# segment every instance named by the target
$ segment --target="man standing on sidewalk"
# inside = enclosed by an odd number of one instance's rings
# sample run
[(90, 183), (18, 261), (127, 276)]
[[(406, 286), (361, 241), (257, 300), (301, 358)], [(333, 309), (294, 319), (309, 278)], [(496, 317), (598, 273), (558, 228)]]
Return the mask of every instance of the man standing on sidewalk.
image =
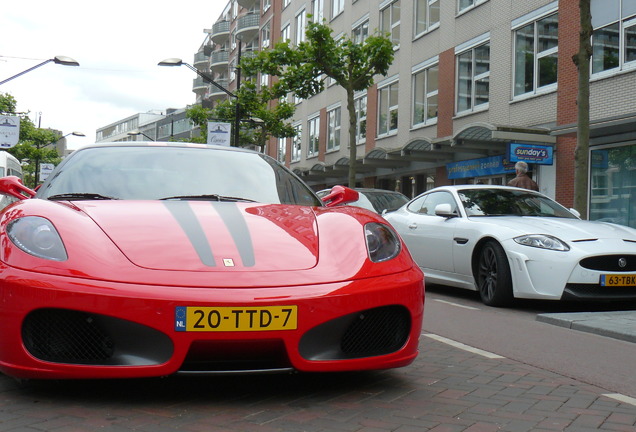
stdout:
[(515, 178), (508, 182), (508, 185), (511, 186), (528, 189), (530, 190), (539, 191), (538, 184), (530, 178), (527, 174), (528, 168), (528, 163), (520, 161), (515, 164), (516, 176)]

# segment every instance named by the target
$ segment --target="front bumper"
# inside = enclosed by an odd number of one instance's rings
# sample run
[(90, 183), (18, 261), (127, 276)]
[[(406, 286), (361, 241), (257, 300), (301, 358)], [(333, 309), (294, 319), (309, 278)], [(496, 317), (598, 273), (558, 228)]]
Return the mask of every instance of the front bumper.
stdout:
[[(164, 376), (179, 373), (199, 374), (214, 373), (245, 373), (257, 371), (295, 371), (321, 372), (393, 368), (410, 364), (416, 356), (423, 315), (424, 286), (418, 269), (381, 277), (339, 283), (285, 287), (229, 289), (123, 284), (47, 275), (3, 267), (0, 276), (0, 371), (19, 378), (122, 378)], [(175, 327), (177, 309), (184, 306), (209, 307), (267, 307), (297, 305), (298, 322), (295, 330), (204, 332), (178, 331)]]

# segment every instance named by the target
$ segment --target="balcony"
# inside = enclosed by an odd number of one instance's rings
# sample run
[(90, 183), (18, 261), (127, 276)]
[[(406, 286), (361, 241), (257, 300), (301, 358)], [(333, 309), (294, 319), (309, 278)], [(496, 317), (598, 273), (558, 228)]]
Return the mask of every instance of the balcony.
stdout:
[(229, 52), (223, 50), (221, 51), (216, 51), (212, 53), (211, 58), (210, 65), (213, 70), (217, 70), (223, 69), (228, 67), (229, 59)]
[(202, 79), (204, 78), (198, 77), (193, 80), (193, 92), (198, 95), (202, 95), (206, 93), (208, 90), (209, 84)]
[[(209, 88), (210, 90), (209, 94), (209, 98), (213, 100), (226, 97), (228, 95), (224, 91), (217, 87), (217, 86), (210, 84)], [(226, 78), (221, 79), (215, 80), (216, 83), (227, 90), (228, 88), (229, 80)]]
[(212, 27), (212, 29), (208, 31), (210, 35), (210, 39), (215, 43), (220, 44), (229, 40), (230, 34), (230, 21), (220, 21), (215, 23)]
[(194, 56), (194, 60), (193, 65), (199, 70), (205, 70), (208, 68), (209, 62), (209, 56), (205, 55), (204, 51), (198, 51)]
[(242, 41), (247, 43), (253, 39), (257, 36), (259, 32), (260, 22), (260, 14), (256, 13), (249, 13), (239, 18), (238, 21), (236, 31), (236, 37)]
[(237, 0), (237, 3), (242, 7), (246, 9), (250, 9), (251, 8), (256, 4), (258, 4), (260, 0)]

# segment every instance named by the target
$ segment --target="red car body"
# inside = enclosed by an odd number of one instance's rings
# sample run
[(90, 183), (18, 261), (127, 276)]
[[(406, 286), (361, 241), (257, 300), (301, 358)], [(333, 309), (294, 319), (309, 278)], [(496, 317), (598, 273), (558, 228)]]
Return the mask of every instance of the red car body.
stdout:
[[(402, 243), (398, 255), (383, 262), (371, 262), (364, 238), (367, 224), (387, 224), (381, 217), (354, 207), (333, 208), (274, 203), (185, 200), (107, 200), (31, 198), (12, 180), (0, 184), (0, 191), (25, 198), (0, 212), (0, 371), (18, 378), (122, 378), (193, 374), (292, 371), (320, 372), (394, 368), (408, 365), (416, 358), (423, 316), (424, 278)], [(58, 233), (68, 257), (54, 260), (27, 253), (16, 238), (16, 221), (37, 221), (47, 219)]]

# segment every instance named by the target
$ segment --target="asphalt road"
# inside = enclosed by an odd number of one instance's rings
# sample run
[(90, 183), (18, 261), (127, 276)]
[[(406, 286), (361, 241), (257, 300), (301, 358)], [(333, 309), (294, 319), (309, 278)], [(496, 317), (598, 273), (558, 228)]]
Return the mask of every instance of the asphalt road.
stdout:
[(636, 310), (636, 304), (597, 304), (521, 301), (511, 308), (494, 308), (482, 305), (476, 293), (443, 286), (427, 286), (424, 331), (436, 334), (524, 363), (636, 398), (636, 376), (634, 369), (636, 362), (636, 343), (629, 342), (588, 332), (574, 330), (538, 320), (537, 316), (546, 314), (553, 315), (587, 312), (602, 314), (608, 311), (625, 311)]

